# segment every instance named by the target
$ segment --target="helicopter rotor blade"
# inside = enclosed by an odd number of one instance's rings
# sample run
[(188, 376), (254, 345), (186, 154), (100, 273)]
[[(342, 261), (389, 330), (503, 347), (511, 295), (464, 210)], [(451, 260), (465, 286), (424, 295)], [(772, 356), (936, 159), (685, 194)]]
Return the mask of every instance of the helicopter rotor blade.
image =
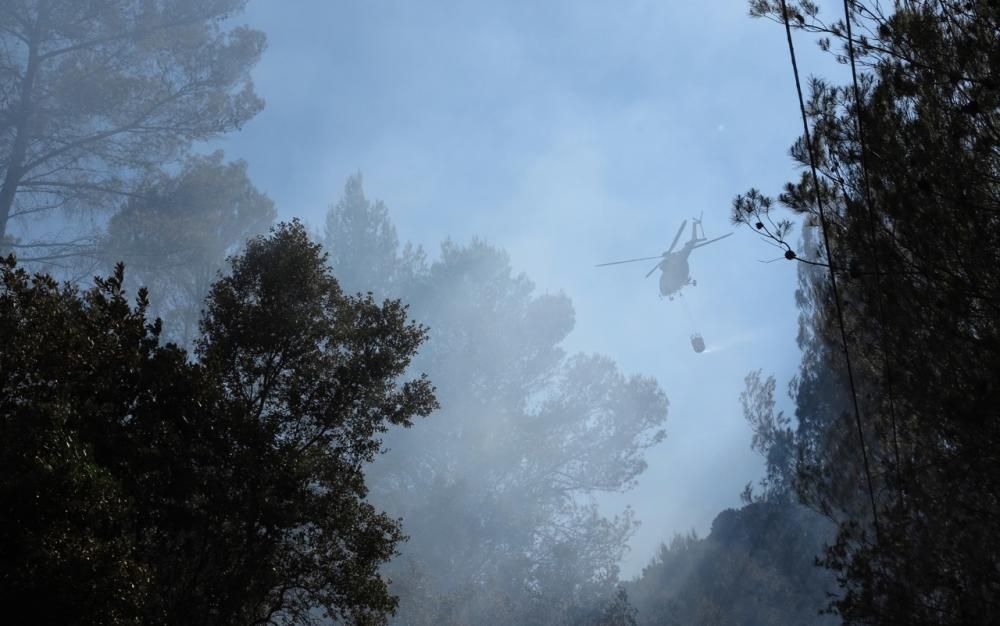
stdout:
[(643, 261), (657, 259), (661, 259), (663, 256), (652, 256), (648, 257), (645, 257), (618, 261), (599, 264), (595, 265), (595, 267), (600, 267), (613, 265)]
[(662, 260), (661, 262), (655, 265), (645, 276), (645, 278), (647, 278), (651, 275), (658, 269), (659, 269), (664, 262)]
[(699, 248), (728, 237), (734, 233), (730, 233), (698, 244), (692, 248)]
[(688, 220), (684, 220), (679, 228), (675, 237), (667, 251), (664, 254), (664, 256), (671, 253), (676, 245), (679, 239), (682, 234)]

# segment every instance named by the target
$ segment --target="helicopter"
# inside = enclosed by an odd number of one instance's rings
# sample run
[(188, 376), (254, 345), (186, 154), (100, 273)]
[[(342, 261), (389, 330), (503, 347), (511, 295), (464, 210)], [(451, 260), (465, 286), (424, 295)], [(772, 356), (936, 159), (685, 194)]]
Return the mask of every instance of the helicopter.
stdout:
[[(659, 288), (661, 297), (666, 296), (671, 300), (687, 285), (696, 286), (697, 282), (691, 278), (688, 258), (693, 250), (728, 237), (734, 233), (730, 233), (710, 240), (705, 239), (701, 217), (692, 219), (691, 237), (680, 250), (673, 252), (687, 224), (687, 220), (683, 221), (676, 235), (669, 248), (659, 256), (644, 257), (599, 264), (595, 267), (601, 267), (620, 264), (659, 259), (658, 263), (644, 276), (648, 277), (659, 268), (661, 272)], [(702, 237), (697, 236), (700, 228)]]

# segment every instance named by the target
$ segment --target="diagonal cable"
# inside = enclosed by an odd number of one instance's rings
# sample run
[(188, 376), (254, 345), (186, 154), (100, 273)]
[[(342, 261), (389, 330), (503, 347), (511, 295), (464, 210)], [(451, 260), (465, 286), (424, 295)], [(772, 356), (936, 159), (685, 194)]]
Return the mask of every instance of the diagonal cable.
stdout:
[(815, 154), (811, 138), (791, 32), (786, 1), (780, 0), (782, 11), (782, 20), (785, 28), (804, 132), (804, 138), (808, 151), (811, 172), (824, 242), (830, 261), (828, 268), (846, 363), (849, 384), (851, 392), (855, 420), (858, 433), (872, 511), (876, 538), (881, 544), (881, 532), (877, 507), (858, 401), (844, 319), (837, 281), (832, 262), (832, 249), (830, 245), (827, 222), (820, 193)]

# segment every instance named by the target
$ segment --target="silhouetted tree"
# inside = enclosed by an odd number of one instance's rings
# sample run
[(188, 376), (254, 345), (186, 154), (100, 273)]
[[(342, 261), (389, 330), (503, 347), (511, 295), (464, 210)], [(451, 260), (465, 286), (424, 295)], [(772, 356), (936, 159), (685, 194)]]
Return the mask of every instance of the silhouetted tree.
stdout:
[(377, 306), (370, 298), (344, 296), (301, 225), (281, 225), (268, 237), (251, 240), (245, 254), (232, 259), (232, 272), (212, 286), (194, 359), (173, 344), (160, 345), (158, 324), (146, 320), (147, 295), (140, 291), (135, 309), (126, 300), (122, 267), (84, 294), (3, 262), (0, 298), (0, 500), (6, 505), (0, 524), (0, 590), (9, 620), (23, 606), (33, 623), (249, 624), (315, 623), (325, 616), (352, 623), (381, 623), (397, 604), (378, 571), (402, 537), (398, 523), (368, 504), (362, 467), (378, 453), (380, 432), (430, 412), (436, 405), (426, 378), (398, 383), (425, 333), (406, 319), (405, 308), (393, 300)]
[(781, 626), (787, 624), (833, 624), (837, 619), (819, 614), (827, 602), (827, 594), (837, 585), (834, 576), (815, 565), (815, 559), (822, 551), (824, 541), (831, 536), (832, 524), (804, 507), (785, 500), (753, 502), (738, 510), (726, 510), (717, 516), (707, 537), (700, 539), (693, 533), (675, 536), (669, 545), (663, 545), (639, 578), (627, 585), (629, 596), (637, 611), (639, 625), (700, 625)]
[(0, 16), (0, 245), (18, 251), (24, 261), (34, 259), (55, 262), (68, 257), (94, 254), (92, 234), (53, 239), (22, 238), (31, 231), (11, 233), (11, 220), (43, 218), (55, 208), (77, 213), (113, 209), (117, 199), (133, 191), (133, 175), (141, 176), (180, 155), (192, 143), (235, 129), (259, 112), (263, 104), (254, 92), (248, 73), (264, 49), (264, 34), (244, 27), (229, 27), (228, 19), (243, 9), (247, 0), (7, 0)]
[[(958, 624), (995, 623), (1000, 619), (1000, 554), (993, 539), (1000, 530), (1000, 474), (997, 372), (1000, 368), (1000, 276), (1000, 241), (998, 172), (1000, 168), (1000, 41), (1000, 13), (994, 2), (896, 2), (891, 13), (879, 4), (851, 3), (854, 51), (859, 72), (857, 103), (853, 84), (835, 86), (813, 79), (807, 105), (820, 188), (806, 171), (800, 181), (788, 184), (779, 199), (814, 225), (820, 224), (817, 194), (823, 201), (830, 245), (798, 258), (832, 268), (839, 282), (843, 316), (838, 314), (826, 274), (812, 276), (807, 305), (807, 349), (796, 389), (800, 455), (800, 494), (840, 519), (840, 537), (827, 553), (827, 562), (841, 577), (843, 597), (834, 605), (848, 623)], [(847, 22), (823, 22), (812, 2), (796, 2), (790, 10), (793, 27), (820, 35), (822, 48), (847, 43)], [(786, 231), (772, 227), (773, 201), (755, 190), (736, 199), (735, 217), (787, 246)], [(856, 428), (840, 335), (844, 324), (863, 426)], [(752, 2), (753, 11), (782, 21), (780, 3)], [(810, 162), (806, 142), (800, 139), (791, 152), (805, 166)], [(860, 440), (863, 435), (874, 489), (869, 492)], [(837, 53), (848, 63), (851, 50), (842, 47)]]
[[(136, 510), (115, 472), (97, 459), (107, 453), (111, 424), (97, 425), (116, 408), (123, 422), (130, 414), (128, 396), (138, 399), (132, 389), (138, 365), (155, 377), (147, 390), (165, 392), (184, 386), (184, 372), (172, 348), (156, 349), (155, 328), (145, 325), (142, 294), (137, 309), (131, 309), (118, 291), (118, 277), (103, 282), (83, 296), (45, 276), (31, 277), (10, 258), (0, 261), (0, 469), (0, 501), (5, 509), (0, 519), (0, 593), (7, 608), (5, 619), (15, 623), (139, 624), (151, 592), (151, 570), (138, 553), (138, 540), (128, 520)], [(157, 369), (173, 372), (172, 376), (161, 375)]]
[[(817, 467), (813, 448), (805, 443), (809, 416), (816, 415), (807, 411), (797, 423), (776, 408), (774, 376), (765, 378), (759, 369), (746, 376), (746, 388), (740, 398), (745, 416), (753, 431), (751, 446), (765, 458), (765, 473), (756, 492), (749, 483), (743, 494), (744, 505), (741, 509), (724, 511), (717, 516), (707, 537), (700, 539), (694, 534), (676, 536), (670, 545), (662, 545), (656, 557), (628, 587), (641, 624), (731, 624), (736, 625), (835, 624), (835, 618), (822, 614), (837, 583), (832, 573), (817, 566), (825, 545), (835, 538), (836, 523), (799, 502), (810, 501), (799, 489), (810, 484), (799, 475), (807, 467)], [(802, 391), (809, 385), (800, 383), (791, 387)]]

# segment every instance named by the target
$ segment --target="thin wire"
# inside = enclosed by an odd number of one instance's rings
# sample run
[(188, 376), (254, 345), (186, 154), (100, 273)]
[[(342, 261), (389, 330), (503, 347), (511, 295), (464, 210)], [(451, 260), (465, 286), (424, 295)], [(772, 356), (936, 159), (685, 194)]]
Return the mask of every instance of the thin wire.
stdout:
[(686, 299), (683, 298), (683, 294), (679, 294), (678, 297), (680, 300), (682, 309), (684, 310), (693, 333), (696, 332), (694, 317), (686, 303)]
[[(886, 320), (881, 279), (881, 274), (875, 227), (875, 219), (867, 158), (867, 151), (861, 107), (861, 98), (856, 67), (851, 21), (852, 13), (849, 0), (843, 0), (844, 7), (849, 56), (854, 94), (856, 119), (860, 148), (864, 198), (867, 208), (869, 232), (874, 267), (875, 285), (880, 318), (880, 338), (883, 356), (883, 367), (890, 411), (890, 420), (892, 433), (896, 480), (901, 491), (902, 485), (900, 474), (900, 461), (896, 409), (886, 339)], [(900, 504), (902, 504), (902, 497), (900, 492)]]
[[(860, 442), (864, 468), (871, 504), (876, 538), (881, 544), (881, 533), (878, 513), (860, 413), (845, 327), (844, 319), (835, 272), (831, 261), (828, 268), (833, 296), (836, 308), (847, 369), (848, 379), (852, 397), (855, 419)], [(790, 27), (786, 2), (781, 0), (782, 17), (785, 28), (804, 131), (804, 137), (808, 150), (811, 172), (824, 242), (828, 256), (833, 257), (829, 239), (827, 222), (821, 198), (814, 151), (809, 130), (808, 122)]]

